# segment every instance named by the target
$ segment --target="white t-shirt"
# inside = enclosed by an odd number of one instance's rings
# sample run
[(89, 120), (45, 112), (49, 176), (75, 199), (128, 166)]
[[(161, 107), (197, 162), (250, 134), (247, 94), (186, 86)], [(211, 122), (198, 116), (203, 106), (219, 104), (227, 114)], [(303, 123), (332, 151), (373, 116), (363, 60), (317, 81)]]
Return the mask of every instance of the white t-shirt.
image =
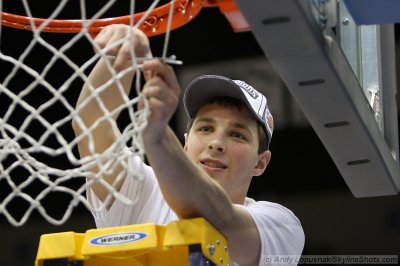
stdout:
[[(178, 220), (176, 213), (171, 209), (165, 201), (159, 187), (154, 173), (151, 167), (147, 166), (137, 157), (132, 157), (129, 162), (130, 169), (139, 169), (141, 166), (145, 174), (145, 179), (141, 182), (136, 181), (130, 176), (127, 177), (122, 185), (120, 193), (128, 198), (137, 200), (134, 206), (127, 206), (116, 199), (108, 211), (104, 208), (103, 204), (95, 195), (91, 189), (87, 191), (88, 200), (93, 209), (92, 211), (96, 224), (97, 228), (117, 226), (132, 224), (152, 223), (159, 224), (166, 224), (171, 221)], [(305, 239), (303, 230), (299, 220), (290, 210), (278, 204), (265, 201), (256, 201), (250, 198), (246, 198), (244, 205), (238, 205), (245, 209), (252, 217), (257, 227), (261, 242), (261, 253), (259, 265), (267, 265), (265, 259), (268, 256), (281, 255), (301, 255), (303, 248)]]

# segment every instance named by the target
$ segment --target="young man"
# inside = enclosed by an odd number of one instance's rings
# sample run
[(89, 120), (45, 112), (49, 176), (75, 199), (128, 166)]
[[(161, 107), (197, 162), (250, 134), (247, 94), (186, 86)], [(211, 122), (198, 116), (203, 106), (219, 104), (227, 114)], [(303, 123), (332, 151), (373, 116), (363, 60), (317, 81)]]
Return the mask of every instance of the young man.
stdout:
[[(203, 217), (227, 238), (231, 259), (240, 265), (265, 265), (262, 258), (269, 255), (301, 255), (304, 243), (304, 234), (299, 221), (290, 210), (278, 204), (262, 201), (258, 202), (246, 197), (252, 177), (261, 175), (269, 163), (271, 156), (268, 146), (272, 136), (272, 117), (269, 112), (266, 97), (244, 82), (213, 75), (203, 76), (196, 79), (187, 87), (184, 97), (185, 108), (191, 120), (183, 148), (168, 123), (176, 109), (179, 100), (180, 88), (172, 67), (157, 60), (145, 60), (142, 65), (146, 81), (142, 92), (149, 102), (150, 113), (147, 126), (143, 134), (143, 140), (150, 166), (146, 166), (137, 157), (131, 156), (128, 163), (128, 167), (144, 169), (145, 175), (143, 182), (136, 182), (131, 178), (123, 178), (117, 185), (118, 191), (127, 197), (138, 200), (135, 206), (129, 207), (116, 200), (105, 206), (104, 210), (93, 213), (97, 226), (101, 227), (150, 222), (162, 224), (178, 219)], [(148, 38), (141, 32), (124, 25), (113, 25), (104, 29), (96, 38), (97, 46), (106, 49), (129, 33), (133, 35), (132, 41), (126, 41), (107, 52), (110, 56), (115, 56), (113, 67), (116, 72), (124, 70), (131, 62), (130, 49), (134, 48), (137, 57), (151, 58)], [(96, 100), (87, 102), (91, 92), (89, 84), (96, 88), (106, 83), (110, 78), (110, 71), (101, 59), (89, 76), (89, 82), (84, 86), (77, 105), (85, 104), (78, 113), (87, 128), (104, 115), (103, 109)], [(113, 129), (114, 121), (104, 120), (90, 131), (95, 143), (94, 153), (102, 153), (112, 145), (118, 138)], [(114, 83), (98, 95), (110, 113), (121, 105), (123, 94), (128, 94), (133, 76), (132, 72), (119, 79), (126, 91), (122, 93)], [(88, 194), (88, 200), (96, 209), (102, 206), (108, 192), (102, 184), (92, 184)], [(80, 141), (79, 150), (82, 157), (94, 154), (87, 137)], [(104, 176), (104, 180), (115, 185), (115, 179), (122, 171), (122, 166), (118, 166), (115, 171)], [(75, 120), (73, 125), (76, 135), (82, 134), (82, 129)], [(100, 170), (94, 167), (90, 170), (95, 173)]]

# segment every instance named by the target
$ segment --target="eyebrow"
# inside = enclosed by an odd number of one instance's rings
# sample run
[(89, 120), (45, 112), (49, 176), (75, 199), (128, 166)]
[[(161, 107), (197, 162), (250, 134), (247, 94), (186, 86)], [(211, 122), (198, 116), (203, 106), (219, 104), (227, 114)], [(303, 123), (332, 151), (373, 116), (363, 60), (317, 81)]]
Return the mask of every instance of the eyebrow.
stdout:
[(250, 128), (247, 126), (241, 123), (235, 122), (233, 123), (232, 123), (235, 128), (237, 128), (247, 130), (250, 132)]
[(212, 123), (216, 123), (215, 119), (208, 117), (199, 117), (201, 118), (196, 118), (194, 121), (194, 123), (203, 122)]
[[(235, 128), (239, 129), (243, 129), (249, 132), (250, 133), (251, 131), (249, 127), (241, 123), (237, 122), (233, 122), (229, 124)], [(196, 123), (202, 122), (209, 123), (216, 123), (216, 120), (214, 118), (208, 117), (201, 117), (197, 119), (193, 122)]]

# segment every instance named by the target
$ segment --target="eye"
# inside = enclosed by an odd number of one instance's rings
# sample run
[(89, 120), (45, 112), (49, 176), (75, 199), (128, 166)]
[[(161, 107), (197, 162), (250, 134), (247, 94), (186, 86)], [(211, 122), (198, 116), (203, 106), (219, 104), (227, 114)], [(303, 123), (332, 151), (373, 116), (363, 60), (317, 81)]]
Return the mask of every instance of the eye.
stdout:
[(210, 132), (211, 132), (212, 128), (209, 126), (203, 126), (199, 127), (197, 131), (205, 133)]
[(235, 138), (243, 140), (247, 140), (247, 139), (242, 133), (235, 131), (234, 131), (230, 133), (230, 137), (231, 136)]

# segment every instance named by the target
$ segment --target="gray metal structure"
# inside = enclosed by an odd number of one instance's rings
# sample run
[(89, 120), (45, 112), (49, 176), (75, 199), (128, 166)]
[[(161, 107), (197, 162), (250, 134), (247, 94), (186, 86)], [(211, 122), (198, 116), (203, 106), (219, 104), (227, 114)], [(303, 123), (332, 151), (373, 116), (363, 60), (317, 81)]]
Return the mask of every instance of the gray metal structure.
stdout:
[[(347, 54), (352, 47), (343, 42), (343, 34), (351, 34), (348, 29), (339, 26), (340, 22), (347, 26), (343, 12), (339, 15), (343, 3), (338, 0), (338, 23), (334, 31), (315, 16), (315, 1), (307, 0), (238, 0), (236, 1), (251, 27), (252, 31), (268, 59), (293, 95), (333, 160), (345, 181), (355, 197), (368, 197), (398, 194), (400, 189), (397, 107), (396, 102), (396, 87), (393, 25), (379, 25), (374, 29), (376, 42), (372, 48), (377, 54), (374, 62), (375, 66), (372, 70), (362, 69), (360, 77), (351, 65), (353, 59)], [(379, 71), (374, 86), (361, 77), (371, 77), (373, 71)], [(358, 61), (358, 66), (363, 67), (362, 61)]]

